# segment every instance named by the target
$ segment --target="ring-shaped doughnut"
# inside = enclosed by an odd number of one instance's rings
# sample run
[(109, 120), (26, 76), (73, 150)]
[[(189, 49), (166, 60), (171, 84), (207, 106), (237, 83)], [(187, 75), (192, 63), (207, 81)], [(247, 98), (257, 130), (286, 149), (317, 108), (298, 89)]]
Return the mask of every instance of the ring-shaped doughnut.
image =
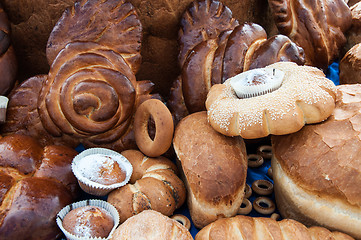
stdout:
[(268, 145), (262, 145), (257, 148), (257, 154), (261, 155), (265, 160), (268, 160), (272, 158), (272, 146)]
[(275, 205), (273, 201), (270, 198), (266, 197), (257, 197), (253, 202), (253, 207), (258, 213), (266, 215), (271, 214), (275, 211)]
[(273, 185), (270, 181), (261, 179), (259, 180), (257, 180), (252, 183), (252, 190), (256, 193), (260, 195), (268, 195), (272, 194), (273, 190)]
[(248, 166), (254, 168), (261, 166), (264, 162), (264, 160), (261, 155), (255, 154), (250, 154), (247, 156), (248, 162)]
[(171, 218), (177, 221), (183, 225), (186, 229), (190, 230), (191, 226), (191, 223), (189, 219), (185, 216), (181, 214), (176, 214), (172, 216), (171, 217)]
[[(140, 105), (136, 111), (134, 119), (134, 131), (136, 143), (139, 149), (146, 155), (150, 157), (157, 157), (163, 154), (168, 150), (171, 145), (173, 134), (174, 129), (172, 116), (170, 112), (163, 102), (157, 99), (149, 99), (144, 102)], [(155, 135), (154, 140), (151, 139), (148, 132), (148, 122), (150, 117), (152, 117), (155, 123)]]
[(248, 198), (247, 199), (252, 195), (252, 191), (251, 187), (247, 184), (245, 186), (245, 193), (244, 198)]
[(244, 215), (248, 215), (252, 210), (252, 204), (247, 198), (243, 198), (243, 199), (242, 203), (237, 212), (237, 214)]
[(269, 167), (268, 172), (267, 170), (267, 174), (272, 180), (273, 178), (273, 172), (272, 167)]

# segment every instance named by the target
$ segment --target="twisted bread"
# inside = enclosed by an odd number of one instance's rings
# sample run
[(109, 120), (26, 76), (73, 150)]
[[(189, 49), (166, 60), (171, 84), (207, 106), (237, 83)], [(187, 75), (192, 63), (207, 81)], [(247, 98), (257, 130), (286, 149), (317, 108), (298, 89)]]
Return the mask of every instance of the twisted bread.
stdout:
[(195, 240), (223, 239), (226, 240), (230, 239), (234, 240), (238, 239), (247, 240), (270, 239), (285, 240), (289, 239), (290, 240), (306, 240), (322, 240), (326, 239), (333, 240), (352, 240), (353, 238), (340, 232), (330, 232), (328, 229), (320, 227), (312, 227), (308, 228), (302, 224), (292, 219), (285, 219), (278, 222), (270, 218), (255, 218), (239, 215), (232, 218), (220, 219), (210, 224), (204, 228), (196, 235)]
[[(153, 97), (150, 93), (153, 87), (152, 83), (148, 81), (137, 82), (135, 76), (140, 64), (140, 58), (141, 26), (135, 11), (131, 4), (114, 0), (107, 1), (84, 0), (75, 3), (74, 7), (66, 10), (54, 29), (48, 41), (47, 54), (51, 67), (47, 76), (42, 76), (40, 82), (38, 77), (33, 78), (26, 81), (16, 89), (10, 99), (10, 103), (8, 123), (4, 126), (3, 131), (7, 133), (16, 131), (27, 132), (27, 134), (41, 139), (46, 143), (62, 143), (72, 146), (82, 143), (87, 147), (100, 145), (120, 151), (136, 147), (132, 127), (133, 116), (137, 107), (141, 102)], [(14, 120), (24, 118), (28, 111), (36, 112), (41, 121), (33, 118), (18, 122)], [(22, 99), (24, 94), (32, 97), (27, 99)], [(37, 86), (34, 81), (42, 85)], [(160, 98), (156, 94), (154, 98)]]
[(10, 239), (49, 240), (58, 238), (61, 233), (55, 222), (56, 215), (61, 209), (75, 200), (77, 196), (78, 184), (71, 170), (71, 162), (73, 158), (78, 152), (68, 147), (51, 145), (42, 148), (36, 140), (37, 139), (22, 135), (9, 135), (0, 139), (0, 240)]
[(17, 72), (17, 67), (14, 49), (11, 44), (10, 35), (10, 25), (5, 12), (0, 3), (0, 71), (1, 75), (0, 88), (0, 95), (4, 95), (8, 94), (13, 87), (14, 87), (16, 74)]
[(180, 47), (179, 58), (179, 62), (181, 69), (181, 77), (171, 90), (170, 99), (168, 103), (169, 107), (175, 115), (184, 117), (185, 112), (181, 107), (177, 106), (183, 101), (176, 101), (177, 96), (183, 96), (186, 108), (189, 113), (205, 110), (205, 102), (208, 92), (212, 85), (223, 82), (227, 79), (247, 70), (255, 68), (264, 67), (272, 63), (280, 61), (293, 61), (300, 65), (304, 63), (303, 50), (294, 44), (288, 37), (281, 35), (277, 35), (267, 40), (267, 35), (264, 29), (259, 25), (252, 23), (239, 24), (232, 16), (231, 11), (221, 3), (215, 0), (207, 0), (203, 1), (195, 1), (185, 12), (181, 21), (181, 28), (179, 34), (179, 43)]
[(275, 22), (280, 33), (288, 36), (296, 43), (305, 50), (306, 64), (326, 69), (328, 65), (339, 56), (340, 50), (346, 42), (344, 34), (351, 24), (351, 12), (344, 0), (268, 0), (274, 15)]
[(133, 173), (129, 184), (110, 193), (108, 197), (108, 202), (115, 206), (119, 213), (120, 217), (120, 222), (123, 222), (130, 217), (139, 213), (147, 209), (152, 209), (168, 216), (172, 215), (175, 209), (179, 208), (184, 203), (186, 194), (184, 184), (176, 174), (177, 170), (176, 166), (171, 161), (164, 157), (150, 158), (144, 156), (141, 152), (134, 150), (128, 150), (121, 152), (131, 163), (133, 167)]

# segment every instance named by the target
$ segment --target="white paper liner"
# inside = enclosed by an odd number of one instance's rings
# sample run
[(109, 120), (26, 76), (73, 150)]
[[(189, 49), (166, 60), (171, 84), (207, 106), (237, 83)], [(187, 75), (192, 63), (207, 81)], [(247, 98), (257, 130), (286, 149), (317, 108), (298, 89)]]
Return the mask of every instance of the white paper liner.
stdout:
[(5, 96), (0, 96), (0, 123), (5, 123), (6, 119), (6, 115), (7, 107), (9, 99)]
[[(277, 69), (265, 68), (257, 68), (259, 69), (254, 69), (246, 71), (233, 77), (229, 79), (231, 86), (236, 93), (238, 97), (242, 99), (247, 98), (258, 96), (271, 92), (277, 89), (281, 86), (284, 76), (285, 75), (283, 71)], [(265, 81), (265, 83), (254, 85), (250, 84), (254, 78), (263, 78)]]
[[(94, 199), (88, 199), (90, 200), (86, 200), (70, 204), (63, 208), (57, 215), (56, 220), (57, 224), (64, 234), (68, 240), (101, 240), (110, 239), (115, 230), (119, 224), (119, 214), (115, 207), (106, 201)], [(105, 209), (112, 216), (114, 223), (114, 225), (112, 229), (107, 238), (103, 238), (97, 237), (94, 238), (80, 237), (74, 235), (65, 230), (62, 223), (65, 216), (72, 210), (80, 207), (84, 207), (85, 206), (94, 206)]]
[[(73, 158), (72, 165), (72, 170), (75, 176), (78, 180), (79, 185), (82, 189), (84, 191), (90, 194), (97, 196), (105, 196), (110, 192), (115, 189), (123, 186), (128, 183), (132, 174), (133, 168), (131, 164), (124, 156), (119, 153), (112, 150), (107, 149), (103, 148), (92, 148), (85, 150)], [(104, 185), (90, 180), (84, 176), (82, 174), (78, 169), (78, 164), (84, 157), (95, 154), (100, 154), (112, 157), (113, 160), (116, 160), (120, 168), (126, 172), (126, 176), (123, 182), (108, 185)]]

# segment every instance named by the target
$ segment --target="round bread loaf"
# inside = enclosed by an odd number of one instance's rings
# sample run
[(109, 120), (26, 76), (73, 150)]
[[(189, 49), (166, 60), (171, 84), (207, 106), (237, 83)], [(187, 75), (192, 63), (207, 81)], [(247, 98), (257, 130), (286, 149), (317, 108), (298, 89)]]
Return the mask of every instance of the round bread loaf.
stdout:
[(358, 239), (361, 239), (361, 188), (361, 166), (360, 162), (361, 156), (361, 116), (360, 112), (361, 104), (361, 84), (341, 85), (337, 87), (336, 107), (332, 115), (323, 123), (306, 126), (296, 133), (282, 136), (272, 136), (273, 154), (272, 165), (276, 202), (281, 214), (284, 218), (293, 218), (307, 225), (320, 225), (335, 230), (344, 232)]
[(111, 240), (133, 240), (146, 239), (169, 240), (173, 239), (182, 240), (191, 240), (193, 239), (190, 233), (183, 225), (176, 221), (156, 211), (152, 210), (146, 210), (130, 218), (118, 227), (113, 234)]
[(61, 209), (75, 200), (78, 187), (76, 179), (71, 170), (71, 162), (77, 152), (69, 147), (51, 145), (43, 148), (39, 144), (34, 138), (22, 135), (9, 135), (0, 139), (0, 238), (1, 240), (10, 239), (25, 240), (54, 240), (62, 234), (56, 223), (55, 218), (57, 214)]
[(339, 78), (340, 84), (348, 84), (361, 83), (361, 43), (358, 43), (349, 50), (341, 60), (339, 65), (339, 69), (340, 73)]
[(247, 157), (245, 145), (243, 139), (238, 137), (231, 138), (223, 135), (215, 131), (208, 122), (206, 111), (191, 114), (181, 120), (176, 128), (173, 143), (175, 151), (183, 172), (183, 176), (187, 191), (187, 202), (194, 225), (199, 228), (203, 227), (219, 218), (226, 217), (230, 217), (236, 215), (238, 210), (242, 203), (246, 181), (247, 165)]

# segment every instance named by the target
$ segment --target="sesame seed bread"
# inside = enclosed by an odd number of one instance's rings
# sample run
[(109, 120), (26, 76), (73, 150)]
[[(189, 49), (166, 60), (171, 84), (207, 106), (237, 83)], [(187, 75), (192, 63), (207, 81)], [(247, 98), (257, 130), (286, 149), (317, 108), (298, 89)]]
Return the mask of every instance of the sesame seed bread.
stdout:
[(276, 202), (282, 216), (286, 218), (293, 218), (307, 225), (320, 225), (335, 230), (344, 232), (356, 238), (361, 240), (361, 188), (361, 150), (361, 117), (360, 113), (361, 103), (361, 84), (341, 85), (337, 87), (336, 108), (328, 120), (322, 123), (306, 126), (299, 132), (283, 136), (272, 136), (273, 153), (272, 166), (275, 191), (276, 195)]
[(173, 141), (174, 148), (180, 165), (179, 169), (183, 172), (183, 177), (187, 190), (187, 201), (191, 217), (195, 226), (201, 228), (218, 219), (218, 218), (235, 216), (243, 200), (247, 169), (247, 157), (245, 145), (243, 139), (238, 137), (230, 138), (218, 133), (209, 125), (205, 111), (191, 114), (181, 120), (176, 128)]
[(209, 122), (216, 131), (228, 136), (240, 136), (246, 139), (254, 139), (268, 136), (270, 134), (279, 135), (288, 134), (300, 130), (305, 124), (321, 122), (331, 115), (335, 104), (335, 86), (333, 82), (327, 79), (322, 71), (316, 68), (308, 66), (300, 66), (291, 62), (278, 62), (268, 66), (265, 68), (274, 68), (282, 71), (285, 73), (282, 85), (275, 91), (262, 95), (249, 98), (239, 99), (231, 86), (229, 78), (225, 83), (212, 86), (206, 100), (206, 105)]

